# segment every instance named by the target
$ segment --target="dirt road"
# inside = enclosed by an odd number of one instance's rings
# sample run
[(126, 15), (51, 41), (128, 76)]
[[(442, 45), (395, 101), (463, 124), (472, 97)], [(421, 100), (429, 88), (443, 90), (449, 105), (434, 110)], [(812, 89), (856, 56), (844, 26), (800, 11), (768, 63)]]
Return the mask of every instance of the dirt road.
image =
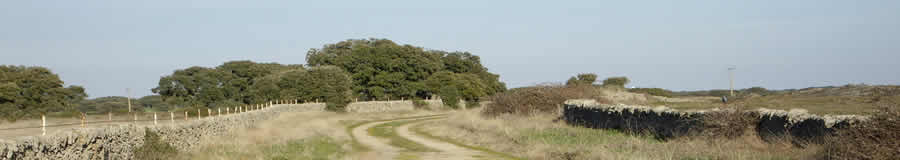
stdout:
[[(352, 134), (356, 139), (357, 142), (371, 149), (370, 153), (361, 154), (367, 157), (358, 157), (362, 159), (380, 159), (384, 160), (397, 159), (412, 159), (435, 160), (468, 160), (491, 159), (505, 159), (496, 155), (458, 146), (453, 144), (436, 139), (433, 139), (417, 134), (411, 130), (411, 127), (434, 120), (442, 118), (429, 117), (417, 118), (400, 119), (368, 123), (352, 129)], [(425, 146), (431, 149), (438, 150), (435, 152), (417, 152), (403, 149), (403, 146), (395, 146), (387, 139), (371, 135), (370, 130), (374, 127), (394, 122), (410, 122), (408, 123), (401, 123), (397, 126), (391, 126), (397, 136)]]

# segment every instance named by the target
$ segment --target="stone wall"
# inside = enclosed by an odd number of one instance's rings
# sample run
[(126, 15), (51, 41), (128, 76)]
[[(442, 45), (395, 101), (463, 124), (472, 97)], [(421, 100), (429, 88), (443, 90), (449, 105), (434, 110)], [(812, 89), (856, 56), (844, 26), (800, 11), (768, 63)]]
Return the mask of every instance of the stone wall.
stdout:
[(275, 105), (266, 109), (235, 114), (204, 118), (200, 120), (176, 123), (163, 123), (159, 125), (129, 125), (114, 127), (79, 129), (74, 129), (70, 132), (63, 132), (55, 135), (23, 137), (9, 141), (0, 142), (0, 159), (127, 159), (132, 159), (132, 151), (143, 144), (145, 129), (159, 133), (163, 140), (182, 151), (187, 151), (194, 148), (203, 137), (214, 136), (226, 134), (233, 129), (251, 126), (257, 122), (277, 117), (280, 112), (322, 111), (325, 107), (324, 103), (312, 103), (310, 104), (286, 105)]
[[(717, 109), (690, 111), (681, 111), (664, 107), (631, 106), (620, 104), (613, 105), (605, 104), (599, 104), (591, 100), (568, 100), (564, 105), (562, 118), (569, 124), (593, 128), (613, 129), (631, 132), (649, 133), (661, 139), (690, 135), (695, 133), (702, 132), (706, 129), (702, 124), (712, 113), (721, 112), (737, 112), (733, 110), (721, 110)], [(780, 110), (758, 109), (735, 114), (737, 116), (748, 116), (751, 121), (745, 125), (750, 126), (761, 139), (768, 140), (784, 137), (791, 137), (796, 141), (817, 143), (822, 142), (825, 136), (854, 123), (865, 120), (866, 116), (844, 115), (829, 115), (821, 116), (807, 113), (801, 110), (784, 111)]]
[[(408, 111), (413, 110), (416, 108), (412, 100), (404, 100), (400, 101), (374, 101), (362, 102), (350, 103), (347, 107), (347, 112), (381, 112), (404, 111)], [(436, 109), (443, 106), (443, 102), (438, 99), (431, 100), (422, 100), (429, 104), (423, 107), (432, 109)]]

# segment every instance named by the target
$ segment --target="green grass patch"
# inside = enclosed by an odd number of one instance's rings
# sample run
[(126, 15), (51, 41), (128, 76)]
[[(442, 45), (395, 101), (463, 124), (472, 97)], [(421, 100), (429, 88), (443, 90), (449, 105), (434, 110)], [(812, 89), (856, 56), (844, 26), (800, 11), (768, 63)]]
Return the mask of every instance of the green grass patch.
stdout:
[[(450, 138), (438, 136), (436, 136), (422, 130), (422, 126), (427, 123), (422, 123), (411, 127), (414, 133), (424, 137), (441, 141), (452, 144), (458, 146), (466, 148), (483, 152), (501, 157), (505, 159), (514, 160), (521, 160), (524, 158), (519, 158), (505, 153), (494, 151), (490, 149), (482, 147), (470, 145), (465, 144)], [(484, 159), (488, 159), (485, 157), (474, 157), (472, 158)]]
[(281, 160), (303, 159), (316, 160), (320, 160), (339, 159), (348, 152), (344, 150), (341, 147), (343, 143), (326, 136), (316, 136), (309, 138), (289, 141), (283, 144), (278, 144), (267, 147), (265, 150), (266, 159)]
[(394, 128), (397, 127), (408, 124), (422, 121), (427, 120), (436, 119), (438, 118), (427, 118), (421, 119), (402, 121), (388, 122), (389, 123), (380, 124), (368, 129), (369, 134), (376, 137), (386, 138), (390, 141), (389, 144), (390, 145), (406, 149), (406, 150), (416, 152), (437, 152), (438, 150), (431, 148), (402, 137), (396, 134)]

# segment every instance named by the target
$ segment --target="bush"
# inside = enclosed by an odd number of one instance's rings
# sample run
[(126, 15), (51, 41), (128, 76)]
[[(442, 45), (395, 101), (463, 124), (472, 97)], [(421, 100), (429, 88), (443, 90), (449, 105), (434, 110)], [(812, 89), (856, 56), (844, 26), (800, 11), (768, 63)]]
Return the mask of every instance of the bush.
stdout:
[(428, 106), (429, 104), (429, 103), (421, 99), (420, 99), (417, 98), (412, 100), (413, 106), (418, 109), (424, 108)]
[(748, 114), (740, 109), (736, 111), (714, 112), (708, 112), (708, 114), (704, 114), (699, 122), (701, 126), (702, 132), (697, 133), (697, 136), (712, 138), (721, 138), (734, 139), (743, 136), (749, 125), (754, 125), (759, 123), (757, 118)]
[(647, 94), (655, 96), (670, 97), (671, 97), (675, 94), (672, 91), (660, 88), (631, 88), (633, 89), (628, 89), (629, 92), (636, 93), (640, 93)]
[(451, 85), (447, 86), (441, 87), (440, 92), (441, 99), (444, 105), (454, 109), (459, 108), (459, 101), (461, 97), (459, 91), (459, 89), (454, 85)]
[(545, 113), (556, 113), (561, 105), (567, 100), (572, 99), (594, 99), (600, 102), (606, 102), (598, 88), (591, 86), (580, 85), (578, 86), (545, 86), (522, 88), (513, 89), (509, 91), (497, 94), (491, 98), (492, 102), (483, 109), (483, 114), (490, 116), (494, 116), (504, 114), (522, 114)]
[(630, 80), (626, 77), (610, 77), (603, 81), (603, 86), (607, 86), (620, 87), (624, 88), (626, 84), (630, 83)]
[(178, 152), (174, 147), (165, 142), (161, 140), (158, 134), (145, 128), (144, 144), (136, 149), (134, 151), (134, 158), (141, 160), (165, 160), (174, 158)]
[(481, 107), (481, 106), (479, 101), (471, 100), (469, 100), (465, 102), (466, 106), (467, 109), (474, 108), (476, 108)]
[(580, 74), (576, 76), (570, 78), (566, 83), (566, 85), (589, 85), (593, 84), (596, 80), (597, 79), (597, 75), (596, 74), (588, 73), (583, 73), (585, 74)]
[(824, 159), (895, 159), (900, 158), (900, 117), (900, 109), (885, 107), (882, 112), (875, 115), (867, 121), (849, 127), (845, 129), (841, 129), (833, 136), (826, 138), (825, 148), (822, 155)]

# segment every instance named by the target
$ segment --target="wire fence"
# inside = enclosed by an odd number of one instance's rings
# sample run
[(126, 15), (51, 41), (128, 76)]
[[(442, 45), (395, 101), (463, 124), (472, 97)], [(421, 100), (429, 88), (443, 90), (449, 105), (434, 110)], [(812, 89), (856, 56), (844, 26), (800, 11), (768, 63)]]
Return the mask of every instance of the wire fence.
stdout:
[(87, 113), (83, 112), (73, 118), (55, 118), (44, 115), (38, 120), (26, 120), (5, 124), (0, 124), (0, 138), (36, 135), (45, 135), (49, 132), (74, 128), (102, 127), (131, 124), (140, 125), (148, 125), (171, 124), (220, 116), (239, 114), (261, 110), (280, 104), (302, 104), (306, 103), (299, 100), (279, 100), (266, 103), (245, 105), (241, 106), (184, 110), (175, 112), (130, 112), (126, 114), (114, 113), (110, 112), (106, 113)]

